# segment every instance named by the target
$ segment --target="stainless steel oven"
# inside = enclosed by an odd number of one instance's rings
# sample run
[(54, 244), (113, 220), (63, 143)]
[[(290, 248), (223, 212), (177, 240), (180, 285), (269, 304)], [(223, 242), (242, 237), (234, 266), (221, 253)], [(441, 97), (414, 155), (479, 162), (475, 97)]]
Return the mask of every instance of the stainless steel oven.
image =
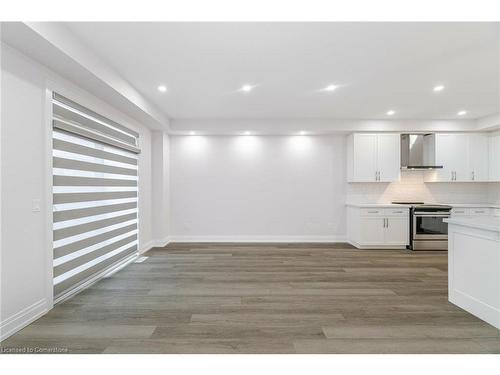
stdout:
[(451, 207), (442, 205), (417, 205), (412, 207), (411, 212), (411, 250), (447, 250), (448, 230), (448, 225), (443, 220), (450, 217)]

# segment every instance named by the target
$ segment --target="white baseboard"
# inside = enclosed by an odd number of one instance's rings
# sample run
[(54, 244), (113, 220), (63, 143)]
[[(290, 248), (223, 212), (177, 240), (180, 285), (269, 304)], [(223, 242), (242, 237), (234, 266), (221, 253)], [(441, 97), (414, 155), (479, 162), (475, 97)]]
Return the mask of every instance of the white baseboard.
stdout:
[(25, 327), (43, 315), (49, 310), (47, 301), (44, 299), (42, 299), (29, 306), (15, 314), (1, 322), (0, 323), (0, 341), (2, 341), (9, 337), (13, 334)]
[(166, 246), (171, 242), (170, 237), (166, 237), (166, 238), (154, 241), (154, 247), (162, 247)]
[(454, 304), (475, 316), (492, 325), (496, 328), (500, 330), (500, 311), (496, 306), (492, 306), (485, 302), (471, 296), (459, 290), (449, 287), (449, 301)]
[(359, 248), (359, 244), (356, 242), (349, 239), (346, 239), (346, 243), (347, 243), (357, 248)]
[(140, 250), (139, 253), (141, 255), (148, 251), (153, 247), (154, 247), (154, 242), (155, 241), (151, 240), (149, 241), (143, 245), (142, 245)]
[(201, 242), (224, 242), (247, 243), (339, 243), (346, 242), (345, 236), (170, 236), (170, 242), (186, 243)]
[(167, 245), (171, 242), (170, 237), (165, 237), (167, 238), (157, 240), (153, 240), (149, 241), (141, 247), (140, 254), (141, 255), (145, 253), (155, 247), (163, 247)]
[(370, 249), (377, 250), (407, 250), (406, 245), (398, 245), (394, 246), (388, 245), (378, 246), (366, 245), (362, 245), (354, 241), (348, 240), (345, 241), (345, 242), (359, 249), (364, 250), (372, 250)]

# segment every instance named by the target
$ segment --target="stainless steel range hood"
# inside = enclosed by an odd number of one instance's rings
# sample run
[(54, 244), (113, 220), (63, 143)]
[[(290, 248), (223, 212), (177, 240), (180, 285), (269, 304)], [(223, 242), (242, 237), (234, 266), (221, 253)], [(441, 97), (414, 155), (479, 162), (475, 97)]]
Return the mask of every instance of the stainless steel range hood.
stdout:
[(401, 134), (401, 169), (437, 169), (444, 167), (441, 165), (436, 165), (435, 160), (435, 134)]

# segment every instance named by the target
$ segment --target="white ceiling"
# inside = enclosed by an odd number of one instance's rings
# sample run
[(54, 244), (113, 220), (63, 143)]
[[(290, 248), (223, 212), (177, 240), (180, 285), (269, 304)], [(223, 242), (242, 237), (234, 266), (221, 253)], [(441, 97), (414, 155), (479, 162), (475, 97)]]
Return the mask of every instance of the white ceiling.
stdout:
[[(170, 117), (176, 119), (208, 119), (227, 118), (250, 119), (299, 119), (311, 118), (334, 119), (385, 119), (390, 108), (397, 112), (392, 118), (417, 119), (455, 119), (459, 110), (466, 109), (468, 114), (459, 118), (478, 118), (498, 111), (500, 70), (499, 24), (489, 23), (132, 23), (91, 23), (66, 23), (81, 40)], [(249, 94), (237, 91), (244, 83), (257, 86)], [(338, 89), (330, 93), (319, 91), (329, 84), (339, 85)], [(169, 92), (162, 94), (157, 91), (158, 84), (166, 84)], [(432, 89), (437, 84), (446, 85), (445, 90), (436, 94)]]

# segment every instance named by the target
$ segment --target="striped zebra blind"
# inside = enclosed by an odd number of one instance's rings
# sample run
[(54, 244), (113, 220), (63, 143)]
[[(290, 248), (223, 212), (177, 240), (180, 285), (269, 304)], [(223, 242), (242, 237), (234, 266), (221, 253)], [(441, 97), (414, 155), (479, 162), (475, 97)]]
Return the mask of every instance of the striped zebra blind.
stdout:
[(137, 134), (56, 94), (53, 100), (53, 190), (54, 302), (58, 302), (78, 290), (88, 282), (97, 278), (111, 268), (137, 254), (138, 250), (138, 159)]

